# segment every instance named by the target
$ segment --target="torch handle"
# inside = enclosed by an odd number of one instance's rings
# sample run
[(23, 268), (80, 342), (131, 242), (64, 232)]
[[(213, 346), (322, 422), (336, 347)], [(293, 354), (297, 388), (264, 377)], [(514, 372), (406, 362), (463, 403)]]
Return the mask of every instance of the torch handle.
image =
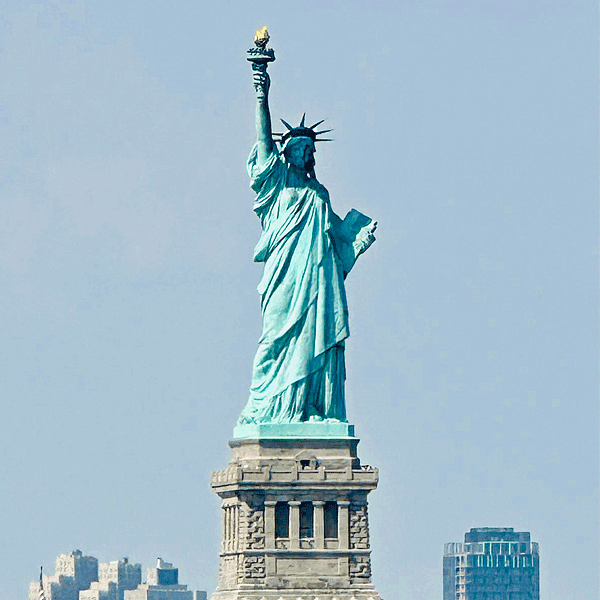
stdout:
[(267, 62), (258, 62), (252, 61), (251, 63), (253, 71), (265, 73), (267, 72), (267, 68), (268, 64)]

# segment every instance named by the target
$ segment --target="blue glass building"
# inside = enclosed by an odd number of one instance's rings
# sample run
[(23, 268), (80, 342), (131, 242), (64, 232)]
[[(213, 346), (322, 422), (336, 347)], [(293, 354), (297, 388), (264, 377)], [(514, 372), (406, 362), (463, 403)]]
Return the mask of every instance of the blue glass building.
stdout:
[(537, 543), (531, 541), (529, 532), (515, 532), (513, 528), (473, 528), (464, 536), (464, 543), (445, 543), (443, 563), (444, 600), (539, 600), (539, 548)]

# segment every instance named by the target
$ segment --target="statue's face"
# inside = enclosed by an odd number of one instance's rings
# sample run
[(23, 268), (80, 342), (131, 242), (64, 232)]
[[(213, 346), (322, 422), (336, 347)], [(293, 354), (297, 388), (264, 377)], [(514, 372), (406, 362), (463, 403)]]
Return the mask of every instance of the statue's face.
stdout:
[(313, 171), (315, 164), (315, 160), (314, 155), (316, 151), (314, 143), (311, 139), (302, 137), (290, 140), (285, 150), (286, 156), (290, 163), (300, 169), (306, 170), (308, 172)]

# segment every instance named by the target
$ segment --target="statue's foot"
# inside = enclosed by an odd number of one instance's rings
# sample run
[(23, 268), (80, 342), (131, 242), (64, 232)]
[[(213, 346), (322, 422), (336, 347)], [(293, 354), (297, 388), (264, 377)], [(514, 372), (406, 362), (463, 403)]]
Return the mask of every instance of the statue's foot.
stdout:
[(324, 418), (318, 415), (311, 415), (308, 420), (308, 422), (323, 422), (324, 420)]

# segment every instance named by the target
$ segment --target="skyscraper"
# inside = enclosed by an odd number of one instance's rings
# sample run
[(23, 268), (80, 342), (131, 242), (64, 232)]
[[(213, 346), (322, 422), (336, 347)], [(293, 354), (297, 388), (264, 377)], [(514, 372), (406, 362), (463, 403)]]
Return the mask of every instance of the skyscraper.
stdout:
[(444, 591), (443, 600), (539, 600), (539, 551), (537, 542), (531, 542), (529, 532), (515, 532), (513, 528), (484, 528), (473, 528), (464, 536), (464, 543), (445, 543), (443, 563), (443, 579)]

